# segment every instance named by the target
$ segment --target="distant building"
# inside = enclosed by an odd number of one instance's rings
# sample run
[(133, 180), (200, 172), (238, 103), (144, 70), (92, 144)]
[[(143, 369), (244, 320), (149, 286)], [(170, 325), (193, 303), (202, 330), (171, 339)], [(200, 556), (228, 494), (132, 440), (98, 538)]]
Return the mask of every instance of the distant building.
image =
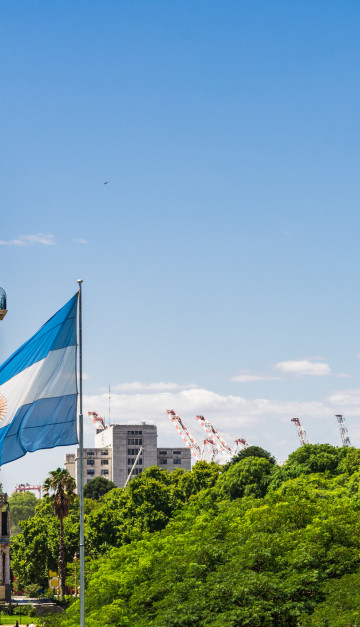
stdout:
[[(135, 461), (141, 447), (143, 447), (132, 476), (140, 474), (143, 470), (152, 466), (157, 466), (163, 469), (172, 470), (180, 468), (187, 470), (191, 470), (191, 452), (187, 447), (178, 448), (157, 448), (157, 426), (142, 422), (142, 423), (113, 425), (106, 429), (96, 431), (94, 448), (85, 448), (83, 458), (83, 468), (84, 484), (95, 477), (101, 476), (114, 482), (116, 486), (123, 487)], [(65, 454), (65, 467), (79, 484), (79, 449), (77, 449), (76, 454)]]

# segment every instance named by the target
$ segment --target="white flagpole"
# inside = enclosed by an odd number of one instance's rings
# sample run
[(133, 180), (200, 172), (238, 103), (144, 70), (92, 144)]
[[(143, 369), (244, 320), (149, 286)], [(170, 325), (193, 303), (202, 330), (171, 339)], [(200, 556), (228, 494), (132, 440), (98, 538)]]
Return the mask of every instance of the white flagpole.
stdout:
[(84, 560), (85, 556), (84, 535), (84, 520), (83, 473), (83, 420), (82, 397), (82, 290), (81, 288), (83, 280), (79, 278), (78, 282), (79, 286), (79, 428), (80, 464), (79, 481), (80, 503), (80, 627), (85, 627), (85, 567)]

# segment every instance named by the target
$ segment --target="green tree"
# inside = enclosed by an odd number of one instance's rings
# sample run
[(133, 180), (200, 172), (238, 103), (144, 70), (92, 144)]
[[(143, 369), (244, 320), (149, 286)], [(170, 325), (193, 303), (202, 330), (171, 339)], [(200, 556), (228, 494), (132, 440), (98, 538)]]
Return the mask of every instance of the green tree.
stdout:
[(9, 497), (10, 515), (10, 529), (12, 535), (17, 534), (21, 531), (20, 524), (21, 521), (25, 521), (34, 516), (36, 506), (38, 501), (35, 495), (31, 492), (15, 492)]
[(252, 495), (256, 497), (263, 497), (266, 493), (273, 467), (273, 462), (267, 458), (261, 457), (246, 457), (234, 465), (230, 465), (227, 471), (222, 474), (217, 483), (217, 489), (220, 497), (231, 500)]
[(75, 497), (75, 493), (76, 483), (67, 470), (59, 468), (49, 473), (50, 476), (46, 479), (43, 485), (44, 491), (53, 493), (48, 498), (52, 503), (54, 512), (58, 519), (60, 528), (59, 537), (59, 554), (58, 563), (61, 593), (63, 598), (65, 595), (65, 573), (66, 567), (64, 545), (64, 518), (69, 514), (69, 507)]
[(84, 488), (84, 497), (91, 499), (99, 500), (100, 497), (105, 495), (108, 492), (117, 486), (112, 482), (103, 477), (95, 477), (95, 478), (87, 482)]
[(262, 448), (257, 446), (250, 446), (243, 449), (233, 457), (227, 466), (228, 467), (232, 465), (236, 464), (247, 457), (255, 457), (264, 458), (268, 460), (273, 464), (277, 463), (275, 459), (269, 452)]
[(360, 572), (352, 574), (347, 574), (340, 578), (326, 582), (322, 588), (325, 598), (323, 601), (318, 604), (311, 616), (302, 622), (303, 627), (360, 627)]

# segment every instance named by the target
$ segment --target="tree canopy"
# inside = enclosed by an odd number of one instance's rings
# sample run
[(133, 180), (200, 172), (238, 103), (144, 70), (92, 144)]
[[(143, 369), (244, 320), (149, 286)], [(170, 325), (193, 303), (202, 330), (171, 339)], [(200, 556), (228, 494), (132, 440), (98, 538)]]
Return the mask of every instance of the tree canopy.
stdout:
[[(358, 450), (318, 445), (295, 452), (281, 468), (266, 456), (243, 456), (237, 463), (221, 468), (215, 464), (197, 463), (192, 470), (168, 472), (155, 467), (138, 476), (124, 489), (113, 489), (97, 501), (86, 500), (86, 552), (91, 558), (87, 565), (86, 623), (89, 627), (119, 625), (166, 627), (210, 626), (214, 627), (263, 626), (360, 626), (359, 604), (360, 550), (360, 475)], [(50, 562), (54, 559), (57, 536), (53, 527), (44, 523), (51, 514), (48, 503), (41, 503), (32, 521), (35, 532), (26, 521), (14, 543), (14, 570), (21, 579), (31, 576), (28, 563), (36, 562), (40, 553)], [(67, 559), (71, 563), (73, 547), (78, 539), (78, 500), (70, 508), (64, 528)], [(79, 602), (75, 600), (63, 615), (47, 619), (44, 624), (62, 627), (75, 627), (79, 622)]]
[(10, 527), (11, 535), (21, 532), (20, 522), (28, 520), (35, 514), (35, 510), (38, 500), (32, 492), (27, 491), (25, 492), (15, 492), (9, 497), (10, 515)]
[(86, 483), (84, 490), (84, 497), (93, 499), (98, 500), (102, 496), (103, 496), (112, 489), (116, 488), (115, 484), (104, 477), (95, 477)]

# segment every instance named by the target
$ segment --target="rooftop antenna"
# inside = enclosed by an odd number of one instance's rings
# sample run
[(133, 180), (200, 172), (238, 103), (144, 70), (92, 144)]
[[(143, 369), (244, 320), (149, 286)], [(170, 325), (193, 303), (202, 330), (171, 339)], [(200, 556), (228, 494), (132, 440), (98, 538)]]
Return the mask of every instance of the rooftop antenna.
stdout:
[(110, 385), (109, 383), (109, 387), (108, 404), (108, 416), (109, 428), (110, 426), (110, 414), (111, 398), (111, 390)]
[(344, 446), (351, 446), (351, 444), (350, 439), (348, 435), (348, 431), (345, 425), (345, 419), (342, 414), (341, 416), (339, 413), (336, 417), (339, 424), (340, 432), (343, 447)]

